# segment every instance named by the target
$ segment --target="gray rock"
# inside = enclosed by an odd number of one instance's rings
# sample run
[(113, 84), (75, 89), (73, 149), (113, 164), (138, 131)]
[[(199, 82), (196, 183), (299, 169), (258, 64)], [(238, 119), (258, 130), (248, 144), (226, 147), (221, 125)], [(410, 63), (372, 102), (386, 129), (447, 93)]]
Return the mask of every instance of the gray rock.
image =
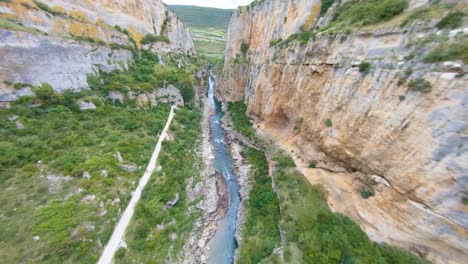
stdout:
[(86, 203), (94, 201), (96, 199), (96, 195), (88, 195), (84, 196), (81, 200), (81, 202)]
[(132, 57), (131, 51), (125, 50), (112, 50), (111, 48), (103, 46), (96, 46), (91, 44), (36, 34), (4, 30), (0, 30), (0, 38), (2, 42), (9, 44), (0, 46), (0, 53), (4, 54), (0, 64), (6, 80), (12, 83), (26, 83), (34, 85), (39, 85), (44, 82), (49, 83), (56, 91), (63, 91), (67, 89), (71, 89), (76, 90), (88, 87), (86, 75), (95, 73), (99, 69), (106, 71), (120, 68), (119, 64), (108, 64), (117, 61), (126, 61)]
[(172, 207), (177, 204), (177, 203), (179, 199), (179, 193), (176, 193), (175, 197), (166, 203), (166, 207)]
[(7, 118), (9, 119), (7, 120), (11, 121), (15, 121), (20, 117), (15, 115)]
[(136, 164), (128, 164), (130, 165), (124, 164), (119, 165), (120, 168), (129, 172), (133, 172), (137, 170), (137, 168), (138, 168)]
[(23, 124), (18, 121), (16, 121), (16, 128), (19, 129), (24, 129), (25, 127)]
[(124, 95), (120, 92), (111, 91), (107, 97), (107, 99), (113, 100), (112, 101), (114, 104), (117, 101), (121, 102), (122, 104), (124, 100)]
[(87, 179), (91, 179), (91, 174), (90, 176), (89, 172), (84, 172), (83, 174), (83, 178)]
[(115, 154), (114, 152), (114, 157), (119, 161), (117, 162), (122, 163), (124, 161), (123, 157), (122, 157), (120, 152), (116, 152)]
[(108, 175), (108, 170), (102, 170), (100, 171), (102, 176), (107, 177)]
[(96, 109), (96, 107), (93, 102), (80, 101), (79, 104), (80, 110), (91, 110)]

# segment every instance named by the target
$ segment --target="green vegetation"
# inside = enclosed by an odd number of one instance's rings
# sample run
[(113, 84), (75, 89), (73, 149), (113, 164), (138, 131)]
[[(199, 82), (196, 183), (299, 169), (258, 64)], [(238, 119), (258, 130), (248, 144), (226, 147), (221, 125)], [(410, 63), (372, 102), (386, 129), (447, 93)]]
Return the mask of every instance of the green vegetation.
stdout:
[(167, 35), (160, 35), (156, 36), (148, 33), (141, 39), (140, 43), (144, 45), (158, 42), (164, 42), (169, 44), (170, 42), (170, 41)]
[(377, 244), (370, 241), (366, 234), (349, 218), (340, 214), (331, 212), (326, 202), (326, 192), (319, 186), (311, 186), (304, 176), (293, 170), (279, 167), (274, 176), (275, 183), (279, 192), (281, 210), (282, 214), (280, 228), (285, 234), (287, 243), (283, 247), (284, 254), (282, 260), (280, 255), (272, 254), (268, 259), (274, 263), (393, 263), (426, 263), (425, 261), (412, 254), (390, 246)]
[(56, 15), (61, 16), (66, 15), (65, 13), (55, 10), (54, 9), (50, 7), (46, 4), (42, 2), (37, 0), (33, 0), (34, 4), (40, 9), (52, 15)]
[(264, 0), (255, 0), (251, 2), (247, 7), (248, 8), (252, 8), (256, 6), (260, 5), (266, 1)]
[(443, 42), (436, 47), (424, 58), (424, 62), (429, 63), (443, 62), (446, 61), (461, 60), (465, 63), (468, 63), (468, 43), (466, 42), (468, 39), (467, 37), (462, 37), (451, 43)]
[[(152, 91), (159, 87), (163, 87), (172, 84), (180, 90), (185, 102), (190, 103), (194, 96), (193, 87), (195, 81), (192, 75), (197, 70), (196, 59), (174, 54), (168, 55), (164, 58), (166, 65), (159, 64), (159, 59), (157, 55), (149, 51), (141, 50), (140, 52), (134, 51), (134, 57), (133, 61), (126, 70), (117, 70), (107, 73), (102, 71), (97, 75), (88, 75), (88, 83), (91, 88), (104, 96), (110, 91), (115, 91), (126, 92), (130, 90), (137, 91)], [(181, 68), (177, 67), (179, 62), (183, 62), (186, 66)]]
[(320, 15), (323, 16), (327, 13), (328, 9), (332, 6), (335, 1), (336, 0), (322, 0), (321, 11), (320, 10)]
[(327, 119), (326, 121), (325, 119), (325, 124), (326, 126), (331, 128), (333, 125), (333, 123), (331, 119)]
[(402, 13), (409, 5), (408, 0), (352, 0), (339, 5), (333, 18), (332, 23), (321, 29), (321, 31), (326, 31), (330, 30), (334, 32), (344, 32), (351, 31), (357, 27), (358, 27), (385, 22)]
[(279, 39), (272, 39), (270, 42), (270, 47), (276, 46), (277, 45), (283, 41), (283, 39), (281, 38), (277, 38)]
[(341, 22), (345, 22), (350, 24), (359, 26), (373, 24), (381, 22), (387, 21), (393, 17), (403, 12), (408, 6), (408, 0), (354, 0), (344, 4), (339, 7), (333, 21)]
[(371, 64), (368, 62), (361, 62), (359, 66), (359, 72), (363, 73), (365, 75), (369, 73), (371, 68)]
[(224, 54), (225, 50), (225, 42), (223, 41), (213, 41), (207, 40), (209, 41), (199, 40), (194, 40), (195, 48), (196, 46), (197, 52), (198, 52), (204, 55), (212, 57), (217, 57), (222, 58)]
[[(243, 239), (239, 249), (239, 263), (258, 263), (264, 258), (270, 255), (275, 247), (280, 241), (280, 236), (278, 228), (280, 213), (276, 194), (272, 188), (271, 178), (269, 175), (268, 164), (263, 152), (246, 147), (244, 147), (246, 160), (252, 167), (250, 176), (252, 184), (252, 190), (246, 205), (246, 220), (242, 232)], [(286, 161), (285, 166), (291, 163)]]
[(371, 197), (372, 196), (374, 196), (374, 192), (371, 190), (367, 188), (364, 187), (359, 190), (361, 196), (365, 199), (367, 199)]
[(232, 12), (232, 10), (219, 9), (193, 6), (186, 6), (175, 5), (170, 6), (180, 18), (189, 28), (194, 39), (195, 48), (199, 54), (202, 54), (207, 56), (220, 58), (224, 56), (224, 50), (225, 50), (227, 30)]
[[(79, 36), (71, 34), (72, 38), (77, 41), (80, 42), (87, 42), (95, 44), (102, 46), (106, 46), (106, 44), (103, 40), (97, 39), (91, 38), (93, 37), (85, 36)], [(112, 43), (109, 45), (118, 45), (120, 44)]]
[(431, 20), (439, 18), (441, 15), (445, 13), (448, 7), (448, 6), (444, 4), (439, 1), (435, 1), (429, 5), (415, 10), (410, 13), (403, 21), (400, 25), (402, 27), (406, 27), (404, 26), (410, 25), (415, 21), (419, 21), (430, 22)]
[[(128, 245), (128, 251), (115, 262), (120, 263), (150, 263), (155, 260), (167, 260), (176, 259), (180, 250), (185, 243), (188, 235), (191, 231), (198, 213), (187, 208), (192, 206), (186, 194), (187, 179), (194, 177), (195, 185), (199, 179), (199, 174), (202, 168), (202, 162), (196, 151), (199, 145), (201, 136), (201, 113), (184, 109), (176, 110), (176, 115), (170, 128), (170, 134), (176, 137), (175, 141), (164, 141), (158, 163), (162, 167), (161, 171), (155, 173), (150, 180), (142, 195), (142, 199), (137, 206), (134, 217), (127, 232), (125, 240)], [(167, 208), (166, 203), (174, 198), (179, 193), (179, 199), (175, 205)], [(170, 237), (176, 233), (176, 238)]]
[(313, 168), (312, 169), (316, 168), (317, 165), (316, 162), (312, 162), (309, 164), (309, 168)]
[(436, 27), (440, 29), (448, 28), (449, 29), (453, 29), (462, 26), (463, 22), (464, 17), (465, 19), (466, 14), (462, 12), (458, 11), (456, 11), (448, 14), (440, 21), (436, 24)]
[(311, 31), (302, 31), (297, 33), (293, 34), (286, 39), (285, 40), (279, 39), (273, 40), (270, 42), (270, 46), (276, 46), (280, 48), (284, 48), (289, 46), (290, 44), (294, 42), (299, 42), (300, 46), (306, 45), (309, 41), (310, 39), (314, 39), (316, 35), (316, 33)]
[(12, 20), (7, 19), (2, 17), (0, 17), (0, 28), (10, 30), (26, 32), (34, 34), (44, 34), (44, 32), (42, 32), (36, 29), (30, 28), (27, 27)]
[[(33, 262), (38, 263), (95, 263), (102, 249), (97, 245), (106, 243), (115, 223), (126, 204), (134, 187), (133, 182), (138, 181), (155, 145), (158, 134), (162, 129), (167, 118), (169, 106), (160, 104), (157, 108), (145, 110), (136, 110), (125, 105), (119, 107), (106, 103), (92, 91), (80, 93), (67, 92), (63, 94), (52, 93), (50, 85), (44, 84), (33, 89), (38, 93), (36, 98), (24, 97), (16, 102), (12, 109), (0, 109), (0, 185), (3, 190), (0, 194), (1, 209), (3, 216), (0, 228), (1, 255), (5, 263)], [(135, 164), (138, 170), (131, 172), (123, 169), (113, 154), (117, 152), (122, 153), (125, 164)], [(98, 108), (94, 110), (80, 111), (77, 105), (78, 99), (95, 102)], [(18, 116), (18, 121), (26, 128), (17, 130), (15, 122), (7, 119), (13, 116)], [(26, 106), (33, 102), (42, 102), (44, 106), (32, 108)], [(86, 171), (91, 178), (83, 177)], [(117, 197), (120, 202), (111, 204)], [(34, 240), (32, 236), (39, 236), (38, 241)], [(98, 206), (102, 201), (103, 207)]]
[(241, 54), (242, 52), (243, 57), (246, 57), (247, 55), (247, 53), (249, 49), (249, 45), (247, 43), (243, 42), (242, 41), (240, 48)]
[(222, 9), (203, 7), (196, 6), (178, 5), (170, 5), (170, 7), (177, 15), (188, 27), (192, 28), (218, 28), (227, 29), (233, 10), (227, 9)]
[(432, 91), (432, 86), (430, 82), (425, 79), (421, 78), (417, 78), (412, 80), (411, 80), (408, 85), (409, 89), (411, 90), (418, 91), (424, 93), (428, 93)]
[(250, 140), (255, 141), (256, 137), (255, 131), (252, 127), (252, 123), (247, 115), (247, 107), (243, 101), (238, 101), (236, 102), (228, 102), (228, 112), (233, 125), (234, 129), (244, 136)]

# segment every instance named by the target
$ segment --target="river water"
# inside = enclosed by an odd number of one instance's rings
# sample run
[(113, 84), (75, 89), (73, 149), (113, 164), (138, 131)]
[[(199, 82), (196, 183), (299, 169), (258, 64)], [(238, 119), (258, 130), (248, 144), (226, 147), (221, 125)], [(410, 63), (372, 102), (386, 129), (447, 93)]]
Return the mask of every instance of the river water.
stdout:
[(239, 186), (236, 175), (233, 170), (234, 161), (228, 149), (225, 130), (222, 126), (221, 120), (224, 114), (220, 108), (215, 106), (214, 89), (214, 79), (210, 77), (209, 82), (209, 92), (208, 90), (209, 107), (216, 108), (216, 113), (210, 117), (211, 135), (211, 143), (213, 146), (215, 154), (214, 165), (217, 171), (221, 172), (227, 187), (229, 195), (229, 207), (226, 216), (218, 222), (218, 227), (215, 236), (209, 243), (210, 250), (208, 263), (217, 264), (230, 264), (234, 262), (234, 255), (237, 245), (235, 237), (237, 215), (237, 211), (240, 205)]

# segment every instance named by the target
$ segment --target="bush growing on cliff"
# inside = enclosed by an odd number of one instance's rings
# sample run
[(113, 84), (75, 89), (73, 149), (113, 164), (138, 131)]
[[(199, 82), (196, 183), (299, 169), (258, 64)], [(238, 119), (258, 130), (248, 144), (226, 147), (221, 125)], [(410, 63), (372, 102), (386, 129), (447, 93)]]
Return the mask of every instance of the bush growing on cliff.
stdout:
[(333, 123), (331, 119), (327, 119), (326, 121), (325, 119), (325, 125), (330, 128), (333, 126)]
[(148, 33), (141, 39), (140, 43), (144, 45), (153, 43), (160, 42), (170, 43), (170, 41), (167, 35), (163, 35), (163, 34), (156, 36), (153, 34)]
[(452, 12), (448, 14), (440, 21), (436, 24), (436, 27), (440, 29), (442, 29), (446, 28), (453, 29), (462, 26), (464, 17), (466, 16), (466, 14), (460, 11), (455, 11), (457, 12)]
[(408, 86), (410, 90), (419, 91), (419, 92), (428, 93), (432, 91), (432, 86), (430, 82), (422, 78), (416, 78), (418, 79), (414, 79), (409, 82)]
[(56, 10), (52, 8), (46, 4), (42, 2), (37, 0), (33, 0), (37, 7), (42, 10), (53, 15), (65, 16), (67, 14)]
[(372, 196), (374, 196), (374, 192), (371, 190), (367, 188), (364, 187), (359, 190), (360, 195), (365, 199), (367, 199), (371, 197)]
[(370, 71), (371, 66), (369, 62), (361, 62), (361, 64), (359, 66), (359, 71), (364, 74), (364, 75), (369, 73)]
[(242, 53), (243, 57), (246, 57), (247, 53), (249, 49), (249, 45), (247, 43), (243, 42), (242, 41), (240, 48), (240, 49)]
[(446, 61), (461, 60), (465, 63), (468, 63), (468, 42), (467, 44), (468, 38), (466, 37), (461, 37), (454, 42), (449, 44), (447, 43), (441, 43), (428, 54), (426, 56), (424, 59), (424, 62), (429, 63), (443, 62)]
[(322, 2), (320, 14), (322, 16), (324, 16), (328, 10), (333, 4), (336, 1), (334, 0), (322, 0)]

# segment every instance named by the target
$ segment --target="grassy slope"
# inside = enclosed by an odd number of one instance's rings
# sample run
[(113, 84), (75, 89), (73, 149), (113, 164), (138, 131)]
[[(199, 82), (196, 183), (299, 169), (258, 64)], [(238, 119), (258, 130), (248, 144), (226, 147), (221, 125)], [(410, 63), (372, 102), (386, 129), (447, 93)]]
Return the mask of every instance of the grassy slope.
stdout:
[[(134, 187), (131, 182), (137, 182), (152, 152), (158, 132), (162, 130), (169, 108), (162, 105), (155, 109), (144, 111), (104, 105), (93, 111), (72, 110), (64, 105), (57, 105), (31, 109), (23, 106), (0, 110), (0, 158), (1, 162), (0, 175), (2, 223), (0, 227), (0, 256), (6, 263), (33, 262), (57, 263), (67, 261), (80, 261), (80, 263), (94, 263), (100, 252), (97, 242), (105, 244), (108, 239), (116, 219), (128, 201), (130, 193)], [(125, 164), (135, 164), (143, 167), (133, 172), (128, 172), (120, 168), (114, 153), (118, 151), (122, 154)], [(19, 116), (19, 121), (27, 127), (22, 130), (16, 129), (15, 123), (6, 120), (13, 115)], [(94, 200), (89, 202), (79, 202), (85, 195), (95, 195)], [(69, 180), (54, 178), (46, 179), (50, 175), (61, 177), (65, 175)], [(91, 180), (81, 177), (85, 171), (91, 175)], [(40, 236), (40, 241), (34, 241), (32, 236)], [(112, 201), (117, 198), (121, 200), (112, 206)], [(107, 178), (100, 170), (108, 170)], [(101, 216), (104, 209), (108, 212)], [(103, 207), (98, 206), (103, 201)]]
[(203, 7), (194, 6), (176, 5), (170, 5), (171, 9), (175, 11), (177, 15), (187, 26), (197, 28), (218, 28), (227, 29), (232, 12), (232, 10), (228, 9), (222, 9)]
[(225, 39), (226, 39), (227, 30), (232, 11), (228, 9), (221, 9), (193, 6), (171, 5), (170, 7), (175, 11), (177, 15), (189, 28), (194, 38), (195, 46), (198, 52), (207, 56), (222, 57), (224, 53), (226, 43)]

